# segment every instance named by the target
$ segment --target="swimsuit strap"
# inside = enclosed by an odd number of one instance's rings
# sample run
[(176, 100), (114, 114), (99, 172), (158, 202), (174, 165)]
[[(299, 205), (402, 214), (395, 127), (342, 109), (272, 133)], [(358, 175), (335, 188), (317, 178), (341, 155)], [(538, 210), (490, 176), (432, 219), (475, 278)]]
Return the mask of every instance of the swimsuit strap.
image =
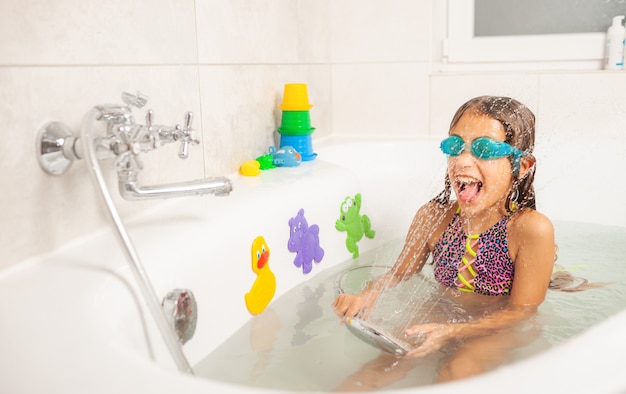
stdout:
[[(473, 292), (474, 288), (473, 284), (477, 274), (472, 266), (476, 258), (477, 252), (473, 249), (477, 246), (480, 234), (475, 234), (467, 236), (465, 244), (466, 253), (459, 264), (458, 268), (457, 277), (459, 281), (457, 284), (458, 289), (465, 292)], [(472, 278), (468, 280), (461, 273), (466, 270), (471, 274)]]
[[(476, 247), (481, 234), (474, 234), (466, 236), (465, 248), (466, 252), (458, 266), (457, 277), (458, 278), (457, 287), (460, 291), (469, 292), (474, 292), (475, 289), (473, 285), (477, 274), (473, 267), (477, 254)], [(461, 273), (466, 270), (471, 274), (472, 278), (468, 280)], [(454, 215), (460, 215), (461, 209), (462, 208), (458, 207)]]

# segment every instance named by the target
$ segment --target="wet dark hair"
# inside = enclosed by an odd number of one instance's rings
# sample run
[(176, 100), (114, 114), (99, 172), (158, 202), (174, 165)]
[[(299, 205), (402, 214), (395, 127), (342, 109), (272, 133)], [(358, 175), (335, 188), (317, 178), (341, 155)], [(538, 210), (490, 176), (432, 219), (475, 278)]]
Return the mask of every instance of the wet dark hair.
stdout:
[[(612, 283), (610, 282), (590, 282), (584, 278), (575, 276), (565, 268), (557, 264), (556, 263), (549, 283), (549, 289), (555, 291), (565, 292), (569, 293), (578, 292), (590, 289), (603, 287)], [(555, 256), (554, 261), (556, 262), (558, 258), (558, 247), (555, 247)]]
[(550, 290), (570, 293), (584, 291), (590, 289), (599, 288), (611, 284), (610, 282), (594, 282), (590, 283), (587, 279), (580, 277), (576, 277), (569, 272), (563, 267), (559, 265), (555, 265), (555, 270), (552, 275), (549, 285)]
[[(535, 115), (530, 109), (520, 102), (512, 98), (497, 96), (480, 96), (469, 100), (458, 109), (452, 119), (449, 130), (453, 129), (464, 114), (471, 111), (477, 114), (487, 116), (498, 121), (503, 125), (505, 133), (505, 142), (522, 151), (525, 157), (530, 158), (535, 164), (522, 178), (514, 176), (513, 186), (505, 204), (507, 210), (510, 214), (513, 209), (520, 210), (526, 208), (536, 209), (535, 193), (533, 185), (536, 161), (532, 154), (535, 143)], [(446, 173), (444, 190), (432, 200), (441, 205), (446, 205), (450, 202), (451, 190), (451, 183), (448, 175)], [(510, 162), (513, 168), (513, 157)]]

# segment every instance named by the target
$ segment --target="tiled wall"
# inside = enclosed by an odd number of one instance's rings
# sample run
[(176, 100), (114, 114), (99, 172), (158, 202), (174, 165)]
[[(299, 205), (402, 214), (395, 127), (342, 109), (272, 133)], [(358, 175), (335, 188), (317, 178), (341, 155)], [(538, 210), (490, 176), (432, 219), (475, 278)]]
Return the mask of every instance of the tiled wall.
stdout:
[[(339, 130), (367, 133), (406, 133), (409, 129), (403, 128), (405, 108), (416, 107), (424, 120), (427, 116), (428, 0), (357, 1), (305, 0), (112, 0), (104, 3), (91, 0), (19, 1), (0, 1), (0, 118), (3, 122), (0, 162), (2, 218), (0, 244), (0, 269), (34, 255), (47, 252), (76, 237), (101, 227), (106, 221), (82, 161), (76, 162), (66, 175), (51, 178), (40, 170), (34, 157), (36, 132), (46, 121), (61, 120), (77, 131), (83, 116), (94, 105), (120, 102), (121, 91), (146, 93), (158, 124), (182, 123), (185, 110), (195, 112), (194, 125), (202, 142), (200, 147), (192, 148), (188, 160), (177, 159), (177, 146), (172, 145), (144, 156), (145, 168), (139, 179), (145, 184), (186, 180), (234, 173), (241, 163), (267, 151), (281, 115), (278, 107), (285, 82), (306, 82), (309, 88), (315, 139)], [(146, 207), (150, 203), (116, 200), (124, 217)], [(102, 163), (111, 188), (115, 191), (115, 178), (110, 161)]]
[[(626, 122), (623, 109), (626, 73), (437, 73), (440, 9), (436, 0), (110, 0), (105, 3), (90, 0), (0, 1), (0, 117), (4, 125), (0, 150), (0, 205), (2, 209), (0, 248), (0, 269), (31, 256), (49, 251), (106, 223), (83, 162), (78, 162), (63, 177), (50, 177), (40, 170), (35, 159), (34, 139), (38, 129), (49, 120), (61, 120), (77, 131), (84, 114), (95, 104), (119, 103), (121, 91), (147, 93), (158, 124), (182, 123), (184, 111), (192, 110), (202, 146), (191, 148), (189, 160), (178, 160), (175, 145), (145, 155), (141, 183), (172, 182), (234, 173), (243, 161), (259, 156), (273, 143), (284, 82), (308, 83), (315, 139), (335, 132), (374, 135), (444, 134), (453, 111), (470, 96), (481, 94), (508, 94), (526, 102), (537, 112), (542, 133), (584, 134), (594, 131), (617, 132)], [(124, 217), (150, 204), (117, 200)], [(111, 187), (115, 189), (115, 177), (110, 162), (102, 162)]]

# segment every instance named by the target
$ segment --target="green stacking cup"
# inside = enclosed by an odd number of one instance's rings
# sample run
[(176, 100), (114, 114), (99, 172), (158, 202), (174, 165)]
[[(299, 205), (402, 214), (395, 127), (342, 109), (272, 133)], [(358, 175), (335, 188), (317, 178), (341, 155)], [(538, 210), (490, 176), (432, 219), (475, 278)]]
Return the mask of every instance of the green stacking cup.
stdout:
[(290, 111), (282, 110), (282, 116), (281, 125), (278, 131), (280, 134), (291, 135), (310, 135), (316, 128), (311, 127), (310, 114), (309, 110), (299, 111)]

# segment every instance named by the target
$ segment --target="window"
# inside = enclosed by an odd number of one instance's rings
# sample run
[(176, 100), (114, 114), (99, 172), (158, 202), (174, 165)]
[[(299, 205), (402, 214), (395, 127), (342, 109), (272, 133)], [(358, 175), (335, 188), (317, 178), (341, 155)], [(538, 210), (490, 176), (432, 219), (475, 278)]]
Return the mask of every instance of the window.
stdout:
[(613, 16), (626, 14), (626, 0), (470, 0), (448, 0), (447, 21), (447, 36), (443, 44), (443, 60), (450, 64), (540, 62), (560, 66), (565, 62), (571, 63), (568, 68), (579, 68), (598, 69), (603, 65), (605, 38), (605, 34), (612, 21)]

